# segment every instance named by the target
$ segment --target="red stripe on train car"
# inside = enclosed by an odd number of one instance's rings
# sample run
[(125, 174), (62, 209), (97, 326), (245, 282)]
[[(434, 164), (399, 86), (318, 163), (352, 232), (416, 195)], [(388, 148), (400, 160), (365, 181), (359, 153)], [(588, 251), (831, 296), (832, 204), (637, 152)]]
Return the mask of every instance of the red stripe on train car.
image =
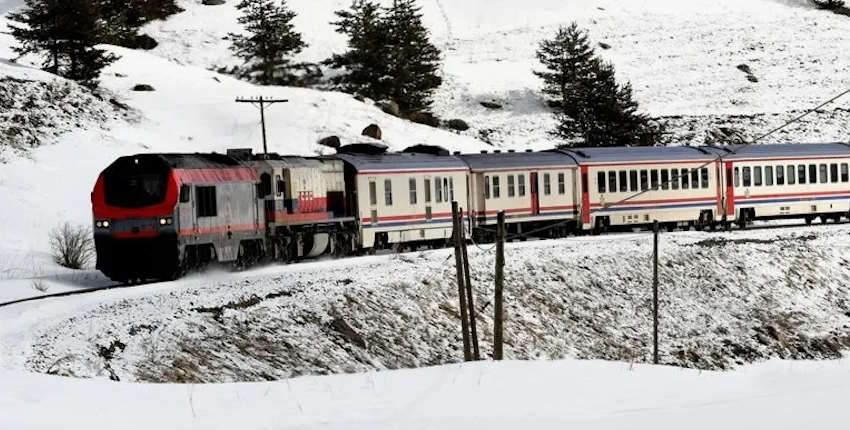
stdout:
[(203, 235), (210, 234), (224, 234), (228, 232), (248, 232), (265, 230), (263, 226), (258, 224), (242, 224), (238, 225), (205, 227), (186, 228), (180, 229), (179, 234), (183, 236)]

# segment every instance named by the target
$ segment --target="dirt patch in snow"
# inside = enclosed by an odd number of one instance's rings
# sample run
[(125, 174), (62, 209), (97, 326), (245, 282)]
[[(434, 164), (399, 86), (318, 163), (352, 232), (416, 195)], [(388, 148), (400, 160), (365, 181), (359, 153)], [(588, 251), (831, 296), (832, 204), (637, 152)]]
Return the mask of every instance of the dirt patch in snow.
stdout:
[[(26, 363), (30, 370), (76, 376), (157, 382), (210, 382), (272, 380), (296, 376), (417, 367), (456, 362), (461, 358), (453, 259), (447, 250), (323, 263), (317, 271), (292, 266), (273, 273), (191, 287), (179, 291), (105, 304), (36, 333)], [(850, 347), (850, 262), (846, 245), (850, 226), (838, 225), (794, 229), (720, 233), (676, 233), (662, 236), (661, 301), (661, 359), (664, 364), (703, 369), (726, 369), (767, 358), (816, 359), (837, 358)], [(518, 244), (509, 247), (506, 280), (506, 357), (513, 359), (557, 359), (566, 357), (642, 362), (651, 361), (651, 236), (625, 235)], [(483, 356), (491, 354), (493, 253), (472, 248), (471, 257)]]

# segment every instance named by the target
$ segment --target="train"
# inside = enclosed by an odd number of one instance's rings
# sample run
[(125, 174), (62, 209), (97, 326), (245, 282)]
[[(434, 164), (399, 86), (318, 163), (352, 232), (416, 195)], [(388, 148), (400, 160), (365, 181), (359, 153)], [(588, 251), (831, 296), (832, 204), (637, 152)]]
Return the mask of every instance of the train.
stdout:
[(509, 234), (552, 238), (575, 234), (597, 234), (612, 230), (639, 229), (657, 223), (668, 230), (745, 227), (754, 220), (790, 218), (836, 222), (850, 215), (850, 145), (842, 143), (756, 145), (749, 146), (565, 148), (542, 151), (483, 151), (473, 154), (452, 153), (438, 146), (417, 145), (392, 153), (383, 144), (357, 143), (340, 147), (335, 155), (315, 157), (257, 154), (249, 149), (229, 149), (226, 153), (140, 154), (118, 158), (100, 174), (92, 192), (93, 227), (98, 269), (114, 281), (125, 282), (179, 278), (188, 271), (214, 262), (245, 267), (264, 261), (287, 262), (326, 255), (343, 256), (368, 253), (376, 250), (442, 246), (453, 236), (452, 201), (463, 210), (463, 226), (474, 241), (492, 241), (498, 214), (504, 212)]

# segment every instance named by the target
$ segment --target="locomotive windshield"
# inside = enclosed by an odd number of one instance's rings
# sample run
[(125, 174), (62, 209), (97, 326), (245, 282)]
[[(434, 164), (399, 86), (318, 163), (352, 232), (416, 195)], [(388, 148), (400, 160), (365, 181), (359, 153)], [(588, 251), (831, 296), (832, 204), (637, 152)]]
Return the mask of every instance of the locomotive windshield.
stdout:
[(165, 198), (168, 180), (168, 168), (161, 160), (152, 157), (139, 156), (121, 158), (108, 168), (104, 178), (106, 203), (111, 206), (126, 208), (136, 208), (154, 205), (162, 202)]

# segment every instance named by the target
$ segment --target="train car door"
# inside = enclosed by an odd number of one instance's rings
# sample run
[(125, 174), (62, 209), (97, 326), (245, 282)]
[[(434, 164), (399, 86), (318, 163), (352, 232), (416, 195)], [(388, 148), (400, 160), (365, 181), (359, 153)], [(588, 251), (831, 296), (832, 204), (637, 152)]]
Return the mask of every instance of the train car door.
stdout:
[(538, 188), (538, 172), (530, 172), (530, 187), (531, 205), (532, 215), (539, 215), (540, 211), (539, 197)]

